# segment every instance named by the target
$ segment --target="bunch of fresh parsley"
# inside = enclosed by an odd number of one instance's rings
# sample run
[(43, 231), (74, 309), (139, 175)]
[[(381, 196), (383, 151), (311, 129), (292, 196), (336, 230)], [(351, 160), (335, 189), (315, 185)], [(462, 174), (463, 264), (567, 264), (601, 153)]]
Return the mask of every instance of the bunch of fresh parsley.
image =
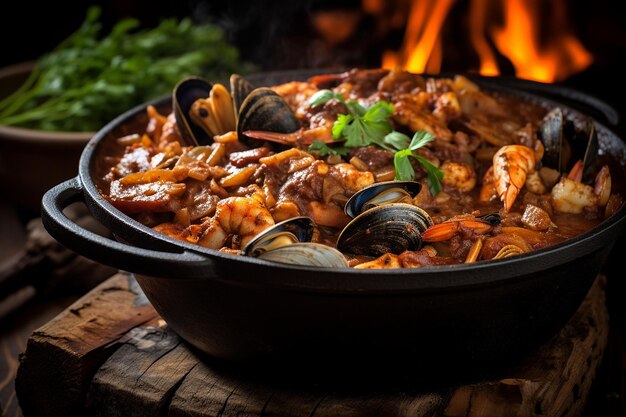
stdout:
[(165, 19), (156, 28), (139, 30), (139, 21), (129, 18), (119, 21), (107, 36), (101, 37), (100, 8), (94, 6), (89, 9), (85, 20), (81, 27), (53, 51), (39, 59), (27, 82), (14, 94), (0, 102), (0, 124), (11, 125), (45, 130), (82, 131), (95, 131), (121, 113), (139, 104), (169, 93), (178, 80), (188, 75), (200, 75), (210, 78), (222, 78), (235, 71), (246, 72), (248, 68), (240, 63), (237, 49), (225, 41), (221, 30), (217, 26), (206, 24), (193, 24), (190, 19)]
[(410, 158), (417, 160), (428, 174), (427, 180), (432, 195), (436, 195), (441, 189), (442, 171), (416, 152), (419, 148), (436, 139), (430, 132), (420, 131), (416, 132), (412, 139), (402, 133), (393, 130), (389, 120), (393, 112), (393, 105), (383, 100), (377, 102), (367, 109), (354, 100), (346, 101), (343, 96), (330, 90), (325, 89), (317, 92), (310, 98), (309, 103), (312, 107), (322, 105), (331, 100), (336, 99), (345, 105), (348, 110), (348, 114), (339, 114), (333, 125), (332, 132), (334, 138), (338, 140), (344, 137), (345, 141), (341, 146), (331, 147), (320, 141), (316, 141), (309, 147), (309, 151), (316, 151), (323, 155), (346, 155), (349, 148), (361, 147), (375, 145), (387, 150), (394, 152), (394, 164), (396, 176), (396, 180), (414, 180), (415, 174)]

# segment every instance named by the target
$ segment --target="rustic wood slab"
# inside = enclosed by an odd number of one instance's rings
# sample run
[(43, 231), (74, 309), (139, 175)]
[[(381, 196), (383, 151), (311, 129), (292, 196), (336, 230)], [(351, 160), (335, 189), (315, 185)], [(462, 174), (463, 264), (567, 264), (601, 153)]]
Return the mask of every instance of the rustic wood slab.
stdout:
[(126, 274), (117, 274), (101, 284), (56, 317), (34, 332), (28, 341), (25, 353), (21, 358), (15, 382), (15, 386), (20, 406), (25, 416), (82, 416), (86, 393), (93, 375), (101, 365), (116, 349), (116, 343), (132, 329), (155, 318), (157, 314), (149, 303), (138, 301), (139, 291), (135, 280)]
[(419, 416), (472, 417), (491, 416), (559, 416), (572, 417), (581, 415), (588, 393), (607, 341), (609, 325), (605, 302), (604, 281), (600, 276), (575, 315), (558, 335), (520, 362), (500, 371), (491, 379), (468, 385), (446, 387), (430, 392), (408, 385), (401, 389), (388, 389), (389, 381), (381, 381), (381, 390), (342, 392), (321, 385), (305, 387), (285, 381), (274, 383), (269, 379), (244, 377), (200, 357), (161, 320), (150, 306), (141, 303), (141, 295), (132, 279), (125, 275), (119, 274), (84, 297), (55, 319), (33, 334), (18, 371), (17, 394), (25, 416), (93, 415), (98, 416), (223, 416), (304, 416)]

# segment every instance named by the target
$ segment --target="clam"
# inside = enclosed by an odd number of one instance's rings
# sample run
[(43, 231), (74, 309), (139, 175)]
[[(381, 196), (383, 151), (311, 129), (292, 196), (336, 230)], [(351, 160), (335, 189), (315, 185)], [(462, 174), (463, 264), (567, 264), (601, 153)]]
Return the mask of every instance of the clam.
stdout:
[(340, 251), (357, 255), (379, 256), (386, 253), (398, 254), (408, 250), (418, 250), (422, 244), (421, 234), (434, 223), (426, 211), (411, 204), (412, 198), (420, 192), (421, 184), (414, 181), (389, 181), (374, 184), (361, 190), (353, 195), (346, 204), (344, 210), (353, 220), (342, 230), (337, 242), (337, 247)]
[(380, 256), (387, 253), (399, 254), (407, 250), (419, 250), (422, 244), (421, 233), (433, 224), (432, 219), (424, 210), (414, 205), (402, 203), (394, 203), (374, 207), (362, 213), (353, 219), (342, 231), (337, 242), (337, 247), (340, 251), (357, 255)]
[(583, 160), (583, 182), (592, 182), (595, 175), (595, 163), (599, 147), (597, 133), (593, 121), (587, 121), (581, 129), (577, 129), (572, 121), (567, 119), (561, 109), (557, 107), (550, 111), (544, 118), (539, 130), (539, 136), (544, 146), (545, 150), (542, 161), (544, 166), (555, 169), (560, 173), (567, 172), (577, 160)]
[(349, 217), (354, 218), (363, 212), (380, 205), (396, 203), (410, 203), (413, 198), (421, 191), (421, 184), (416, 181), (387, 181), (374, 184), (363, 189), (354, 194), (346, 203), (344, 210)]
[(252, 139), (242, 133), (246, 131), (266, 131), (280, 133), (293, 133), (301, 128), (299, 121), (289, 106), (279, 95), (269, 88), (256, 88), (242, 77), (234, 73), (230, 80), (231, 93), (221, 84), (212, 85), (209, 81), (199, 77), (189, 77), (182, 80), (175, 86), (172, 96), (174, 112), (181, 136), (185, 144), (193, 146), (209, 144), (213, 142), (213, 136), (223, 134), (232, 130), (237, 130), (239, 140), (250, 142)]
[(322, 244), (310, 242), (313, 236), (315, 224), (311, 218), (301, 216), (285, 220), (265, 230), (248, 243), (243, 249), (244, 255), (275, 262), (291, 264), (336, 268), (347, 268), (348, 264), (346, 258), (338, 250)]

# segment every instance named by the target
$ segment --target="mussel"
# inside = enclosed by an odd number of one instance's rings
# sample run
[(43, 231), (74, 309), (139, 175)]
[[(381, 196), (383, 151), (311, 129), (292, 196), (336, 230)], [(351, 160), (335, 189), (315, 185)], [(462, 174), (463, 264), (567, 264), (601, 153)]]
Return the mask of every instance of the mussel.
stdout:
[(250, 241), (242, 250), (244, 255), (281, 263), (336, 268), (347, 268), (348, 264), (346, 259), (337, 249), (321, 244), (311, 242), (315, 225), (311, 218), (302, 216), (285, 220), (267, 229)]
[(583, 161), (583, 182), (592, 182), (595, 175), (595, 163), (599, 148), (597, 133), (593, 121), (589, 120), (585, 122), (582, 128), (578, 129), (572, 121), (566, 118), (561, 108), (557, 107), (545, 115), (539, 130), (539, 135), (545, 150), (542, 162), (544, 166), (555, 169), (560, 173), (567, 173), (578, 159)]
[(242, 132), (249, 131), (268, 131), (282, 133), (291, 133), (298, 130), (301, 126), (299, 121), (287, 103), (279, 95), (269, 88), (256, 88), (242, 77), (234, 73), (230, 79), (230, 93), (220, 84), (213, 85), (208, 81), (199, 77), (189, 77), (180, 81), (173, 90), (172, 99), (175, 117), (183, 140), (187, 144), (193, 146), (211, 144), (213, 136), (233, 130), (237, 131), (239, 140), (250, 142), (252, 139), (245, 136)]
[(345, 212), (354, 219), (342, 230), (337, 242), (337, 247), (340, 251), (357, 255), (380, 256), (386, 253), (399, 254), (407, 250), (419, 250), (422, 244), (421, 233), (434, 223), (426, 211), (409, 203), (420, 190), (421, 184), (411, 181), (404, 182), (396, 181), (389, 182), (378, 183), (359, 191), (346, 203)]

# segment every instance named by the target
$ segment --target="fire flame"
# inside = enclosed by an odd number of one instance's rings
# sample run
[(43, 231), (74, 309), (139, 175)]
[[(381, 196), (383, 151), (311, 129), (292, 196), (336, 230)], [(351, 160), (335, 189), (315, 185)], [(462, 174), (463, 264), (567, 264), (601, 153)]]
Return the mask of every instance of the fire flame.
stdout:
[[(571, 32), (568, 26), (566, 5), (564, 0), (545, 2), (538, 0), (471, 0), (469, 13), (470, 33), (470, 40), (480, 60), (479, 73), (491, 76), (499, 74), (498, 56), (494, 52), (494, 48), (514, 66), (517, 77), (545, 82), (560, 81), (577, 72), (581, 71), (591, 64), (593, 57)], [(382, 66), (387, 69), (402, 68), (412, 72), (439, 72), (442, 60), (441, 29), (455, 0), (413, 0), (411, 6), (402, 47), (399, 52), (386, 51), (383, 56)], [(363, 0), (371, 4), (374, 0)], [(500, 23), (493, 17), (500, 17)]]

